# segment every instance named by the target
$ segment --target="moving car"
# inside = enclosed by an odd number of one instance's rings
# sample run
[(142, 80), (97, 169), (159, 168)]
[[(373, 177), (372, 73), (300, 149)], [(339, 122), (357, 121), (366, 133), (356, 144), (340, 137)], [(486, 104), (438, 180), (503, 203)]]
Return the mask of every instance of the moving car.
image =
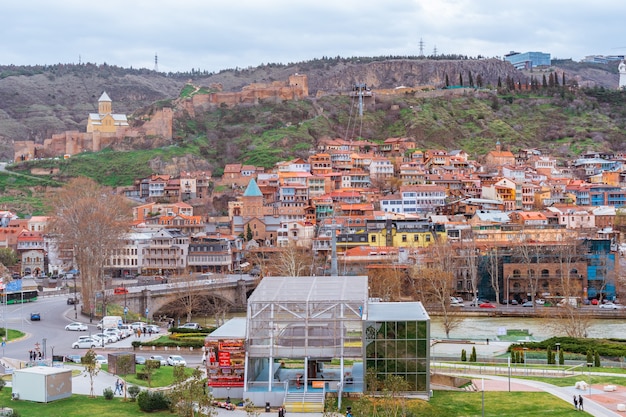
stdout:
[(153, 355), (148, 359), (153, 360), (158, 360), (162, 366), (168, 365), (166, 360), (163, 356), (157, 355)]
[(67, 305), (72, 305), (79, 304), (79, 299), (76, 297), (72, 297), (67, 299)]
[(145, 326), (145, 331), (148, 333), (153, 333), (153, 334), (161, 332), (160, 331), (160, 327), (156, 325), (149, 325)]
[(187, 365), (185, 360), (182, 356), (176, 355), (170, 355), (167, 359), (167, 364), (171, 366), (176, 366), (180, 365), (185, 366)]
[(615, 304), (611, 302), (606, 302), (608, 303), (601, 304), (600, 303), (599, 308), (604, 309), (610, 309), (615, 310), (623, 308), (619, 305)]
[(35, 312), (30, 314), (30, 320), (33, 321), (39, 321), (41, 320), (41, 316), (39, 312)]
[(145, 325), (145, 323), (141, 322), (134, 322), (130, 324), (131, 328), (134, 330), (141, 328), (142, 329)]
[(88, 330), (88, 326), (83, 324), (79, 322), (73, 322), (65, 326), (65, 330), (70, 331), (86, 331)]
[(75, 349), (80, 349), (78, 348), (85, 349), (94, 348), (99, 345), (99, 340), (97, 340), (93, 338), (85, 338), (77, 341), (72, 344), (72, 348)]
[(479, 305), (479, 308), (496, 308), (496, 305), (489, 302), (484, 302)]

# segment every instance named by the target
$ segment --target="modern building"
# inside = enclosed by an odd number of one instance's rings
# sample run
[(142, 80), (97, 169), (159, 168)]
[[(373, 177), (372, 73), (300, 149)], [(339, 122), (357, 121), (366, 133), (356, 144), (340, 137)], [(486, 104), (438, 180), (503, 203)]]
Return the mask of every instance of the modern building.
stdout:
[(243, 396), (258, 404), (285, 405), (287, 412), (323, 411), (325, 393), (333, 392), (340, 396), (345, 392), (361, 393), (366, 389), (365, 373), (371, 368), (378, 379), (383, 380), (390, 374), (402, 377), (407, 383), (407, 393), (428, 398), (429, 392), (429, 352), (430, 320), (421, 303), (393, 303), (371, 302), (368, 295), (368, 278), (364, 276), (310, 276), (306, 277), (264, 277), (248, 300), (245, 348), (245, 379), (243, 387)]
[(505, 55), (505, 61), (509, 62), (517, 69), (531, 69), (535, 67), (542, 66), (551, 66), (551, 57), (549, 53), (537, 52), (528, 52), (522, 53), (511, 51), (510, 53)]

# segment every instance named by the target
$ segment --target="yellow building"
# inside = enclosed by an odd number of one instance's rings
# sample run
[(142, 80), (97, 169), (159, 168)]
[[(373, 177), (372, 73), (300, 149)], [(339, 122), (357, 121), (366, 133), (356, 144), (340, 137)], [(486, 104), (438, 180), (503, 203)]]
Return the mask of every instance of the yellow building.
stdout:
[(129, 126), (126, 115), (112, 113), (112, 101), (109, 97), (106, 92), (103, 92), (98, 102), (98, 113), (90, 113), (87, 122), (87, 132), (115, 133), (118, 127), (127, 127)]
[[(394, 247), (423, 248), (427, 247), (436, 242), (442, 242), (446, 240), (446, 234), (444, 225), (436, 224), (430, 224), (413, 220), (389, 220), (379, 227), (372, 227), (372, 222), (368, 222), (368, 242), (370, 247), (381, 247), (379, 246)], [(376, 221), (378, 224), (383, 222)]]

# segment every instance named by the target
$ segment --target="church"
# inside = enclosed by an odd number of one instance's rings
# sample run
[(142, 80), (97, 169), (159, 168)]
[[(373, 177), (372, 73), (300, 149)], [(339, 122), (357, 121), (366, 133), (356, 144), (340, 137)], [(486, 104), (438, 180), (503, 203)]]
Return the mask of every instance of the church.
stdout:
[(87, 132), (115, 133), (118, 127), (127, 127), (129, 126), (126, 115), (112, 113), (112, 101), (105, 91), (98, 100), (98, 113), (90, 113), (87, 122)]

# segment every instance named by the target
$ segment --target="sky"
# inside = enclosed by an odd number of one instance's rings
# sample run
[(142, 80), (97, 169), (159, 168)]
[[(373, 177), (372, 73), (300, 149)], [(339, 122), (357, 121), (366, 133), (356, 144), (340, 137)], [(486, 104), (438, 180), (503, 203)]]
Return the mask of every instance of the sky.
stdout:
[(225, 69), (254, 67), (266, 63), (291, 63), (325, 57), (420, 55), (420, 40), (423, 54), (460, 54), (470, 56), (501, 57), (510, 52), (540, 51), (550, 53), (553, 58), (571, 58), (578, 61), (590, 54), (626, 55), (626, 0), (532, 0), (520, 1), (498, 0), (143, 0), (86, 1), (82, 0), (6, 0), (0, 9), (0, 65), (36, 65), (85, 62), (126, 67), (154, 69), (156, 54), (160, 72), (182, 72), (196, 70), (215, 72)]

